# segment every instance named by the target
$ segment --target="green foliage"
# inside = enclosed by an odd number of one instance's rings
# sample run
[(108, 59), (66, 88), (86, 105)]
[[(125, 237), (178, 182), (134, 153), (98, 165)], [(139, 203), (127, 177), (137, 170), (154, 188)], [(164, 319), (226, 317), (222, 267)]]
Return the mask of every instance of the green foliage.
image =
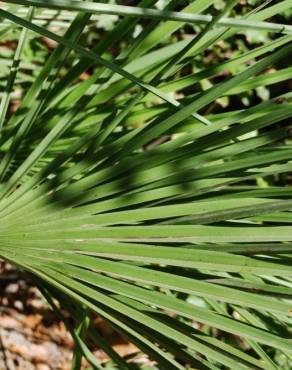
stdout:
[[(142, 0), (135, 6), (122, 2), (108, 2), (57, 0), (7, 0), (0, 10), (1, 65), (0, 146), (0, 257), (16, 265), (31, 277), (57, 315), (64, 321), (76, 344), (72, 369), (79, 369), (82, 356), (96, 369), (135, 369), (134, 364), (117, 354), (91, 325), (93, 314), (99, 315), (155, 362), (153, 369), (290, 369), (292, 365), (291, 319), (292, 315), (292, 216), (291, 183), (292, 157), (291, 133), (292, 99), (291, 87), (292, 27), (288, 25), (291, 1), (169, 1)], [(108, 364), (98, 364), (87, 345), (89, 337), (112, 358)], [(75, 327), (67, 321), (64, 309), (74, 318)]]

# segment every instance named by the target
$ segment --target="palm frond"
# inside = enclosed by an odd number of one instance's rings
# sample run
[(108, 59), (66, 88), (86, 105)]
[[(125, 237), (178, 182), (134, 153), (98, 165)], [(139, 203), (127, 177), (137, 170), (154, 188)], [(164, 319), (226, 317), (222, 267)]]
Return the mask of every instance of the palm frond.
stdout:
[[(211, 1), (196, 0), (181, 10), (176, 1), (167, 1), (164, 9), (155, 8), (156, 1), (144, 0), (137, 6), (62, 0), (7, 0), (0, 11), (5, 27), (22, 30), (13, 61), (5, 64), (8, 69), (7, 86), (2, 97), (0, 108), (1, 144), (0, 185), (0, 256), (31, 276), (57, 314), (66, 324), (76, 344), (73, 368), (79, 369), (83, 355), (94, 368), (103, 368), (89, 351), (84, 338), (85, 333), (108, 354), (119, 369), (132, 369), (131, 365), (108, 345), (90, 324), (88, 311), (98, 314), (157, 363), (159, 369), (184, 369), (188, 366), (200, 369), (279, 369), (274, 353), (279, 353), (291, 362), (292, 271), (291, 266), (292, 237), (291, 190), (280, 183), (260, 187), (260, 182), (275, 176), (287, 176), (292, 169), (291, 127), (289, 121), (292, 115), (291, 92), (282, 92), (252, 106), (209, 111), (222, 98), (236, 97), (259, 88), (287, 82), (291, 75), (291, 67), (282, 64), (292, 56), (292, 26), (269, 21), (291, 7), (290, 0), (281, 1), (271, 6), (261, 7), (243, 17), (236, 16), (238, 1), (229, 1), (224, 9), (215, 16)], [(8, 108), (18, 76), (26, 68), (21, 59), (21, 52), (29, 38), (35, 35), (54, 40), (58, 45), (43, 64), (29, 87), (23, 89), (20, 107), (10, 116)], [(249, 50), (244, 50), (222, 63), (208, 67), (195, 61), (221, 42), (245, 33), (249, 29), (274, 33), (269, 42)], [(101, 13), (121, 16), (103, 38), (90, 51), (83, 37)], [(189, 40), (167, 41), (167, 37), (183, 30), (186, 24), (198, 27)], [(66, 320), (61, 309), (67, 310), (77, 321), (74, 329)], [(146, 18), (145, 28), (136, 36), (135, 27)], [(89, 69), (91, 74), (83, 81), (78, 78)], [(245, 354), (241, 341), (251, 349)], [(223, 341), (227, 334), (234, 341)], [(51, 23), (55, 9), (59, 13)], [(114, 47), (118, 52), (108, 55)], [(120, 46), (124, 41), (129, 49)], [(268, 73), (272, 66), (276, 71)]]

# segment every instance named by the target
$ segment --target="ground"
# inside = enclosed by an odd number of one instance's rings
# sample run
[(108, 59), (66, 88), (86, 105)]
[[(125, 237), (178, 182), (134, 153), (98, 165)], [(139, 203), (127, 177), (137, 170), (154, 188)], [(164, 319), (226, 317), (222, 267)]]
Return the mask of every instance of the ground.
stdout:
[[(74, 345), (71, 336), (66, 330), (64, 324), (60, 322), (48, 306), (37, 289), (28, 278), (24, 276), (13, 267), (2, 262), (0, 270), (0, 285), (1, 297), (0, 320), (0, 370), (69, 370), (71, 367), (71, 362)], [(129, 343), (112, 330), (104, 321), (97, 317), (94, 319), (96, 328), (103, 337), (112, 344), (113, 348), (122, 356), (133, 356), (132, 361), (140, 363), (147, 360), (139, 355), (137, 348)], [(102, 362), (107, 361), (107, 356), (98, 348), (92, 348), (95, 356)], [(87, 368), (87, 364), (84, 361), (83, 368)]]

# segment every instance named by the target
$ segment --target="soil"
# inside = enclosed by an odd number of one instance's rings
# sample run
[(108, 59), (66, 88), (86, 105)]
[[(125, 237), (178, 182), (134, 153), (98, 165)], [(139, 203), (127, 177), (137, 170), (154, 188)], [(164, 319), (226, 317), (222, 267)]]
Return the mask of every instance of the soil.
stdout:
[[(1, 262), (0, 271), (0, 297), (1, 301), (0, 310), (0, 370), (67, 370), (71, 369), (71, 362), (74, 346), (73, 340), (67, 331), (64, 324), (59, 320), (49, 308), (44, 299), (36, 287), (34, 287), (31, 281), (20, 273), (11, 265)], [(131, 361), (136, 363), (147, 362), (147, 359), (140, 354), (138, 348), (129, 343), (115, 332), (101, 318), (97, 317), (94, 320), (95, 326), (98, 331), (112, 346), (121, 356), (131, 356)], [(100, 348), (92, 347), (92, 352), (101, 363), (109, 360), (107, 356)], [(82, 368), (85, 369), (89, 366), (84, 360)]]

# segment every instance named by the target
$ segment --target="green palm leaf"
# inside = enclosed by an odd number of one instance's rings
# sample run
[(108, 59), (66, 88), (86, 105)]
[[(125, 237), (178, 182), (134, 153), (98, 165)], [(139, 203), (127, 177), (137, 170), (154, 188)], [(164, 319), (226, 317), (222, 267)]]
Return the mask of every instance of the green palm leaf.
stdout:
[[(76, 344), (72, 368), (79, 369), (83, 355), (93, 368), (102, 369), (86, 345), (86, 335), (108, 354), (118, 369), (132, 369), (132, 365), (113, 350), (95, 330), (89, 319), (91, 313), (98, 314), (157, 363), (159, 369), (183, 369), (188, 367), (202, 369), (280, 369), (277, 359), (279, 354), (290, 362), (292, 357), (291, 319), (292, 311), (292, 274), (291, 263), (292, 235), (291, 190), (280, 183), (260, 185), (263, 179), (288, 175), (292, 168), (291, 128), (289, 124), (292, 114), (291, 93), (286, 91), (246, 108), (210, 109), (223, 98), (235, 98), (258, 88), (283, 84), (291, 77), (291, 67), (282, 63), (292, 56), (292, 26), (273, 22), (274, 17), (286, 11), (291, 5), (288, 0), (256, 9), (243, 17), (236, 16), (238, 1), (229, 1), (224, 9), (215, 16), (211, 0), (190, 1), (184, 9), (175, 1), (166, 1), (164, 9), (156, 8), (156, 1), (144, 0), (137, 6), (62, 0), (8, 0), (0, 11), (5, 27), (0, 37), (21, 26), (21, 36), (13, 59), (8, 66), (7, 84), (0, 104), (1, 150), (0, 177), (0, 257), (16, 265), (31, 277), (58, 316), (64, 321)], [(55, 41), (58, 45), (38, 71), (33, 82), (24, 88), (20, 106), (12, 116), (8, 110), (18, 78), (26, 67), (20, 58), (27, 42), (35, 34)], [(239, 50), (237, 55), (220, 64), (208, 66), (196, 61), (221, 42), (233, 39), (251, 29), (274, 33), (269, 42), (249, 50)], [(101, 13), (122, 16), (92, 50), (87, 47), (84, 37)], [(183, 30), (186, 25), (196, 25), (196, 36), (173, 43), (168, 39)], [(61, 309), (66, 309), (75, 320), (76, 327), (66, 321)], [(149, 20), (137, 36), (134, 30), (145, 19)], [(83, 81), (77, 79), (90, 68), (90, 75)], [(114, 48), (118, 51), (115, 56), (107, 53)], [(127, 50), (120, 47), (123, 42), (129, 46)], [(266, 73), (270, 67), (277, 69), (272, 73)], [(33, 8), (26, 17), (28, 6)]]

